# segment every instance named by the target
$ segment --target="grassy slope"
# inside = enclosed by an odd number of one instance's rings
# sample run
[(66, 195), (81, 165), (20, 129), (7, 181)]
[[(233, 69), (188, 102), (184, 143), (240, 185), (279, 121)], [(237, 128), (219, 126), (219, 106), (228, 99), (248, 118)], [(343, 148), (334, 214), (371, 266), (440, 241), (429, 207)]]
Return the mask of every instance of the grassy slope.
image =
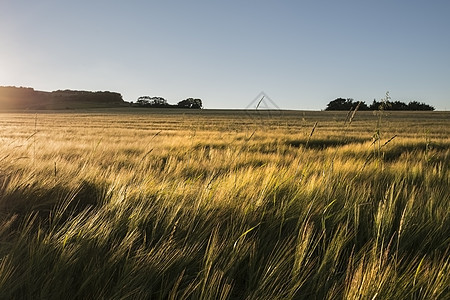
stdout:
[[(445, 112), (421, 113), (358, 113), (351, 125), (345, 124), (346, 112), (245, 112), (160, 110), (128, 112), (112, 112), (21, 114), (0, 114), (0, 298), (52, 299), (315, 299), (449, 299), (449, 175), (450, 115)], [(377, 128), (381, 140), (371, 143)]]

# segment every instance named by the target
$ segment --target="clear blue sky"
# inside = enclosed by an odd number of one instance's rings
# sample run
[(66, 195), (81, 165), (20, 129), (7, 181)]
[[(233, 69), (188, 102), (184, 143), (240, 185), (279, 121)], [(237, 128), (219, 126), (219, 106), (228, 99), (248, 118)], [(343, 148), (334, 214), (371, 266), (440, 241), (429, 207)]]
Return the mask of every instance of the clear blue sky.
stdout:
[(323, 109), (329, 101), (341, 97), (370, 102), (375, 98), (379, 101), (389, 90), (393, 101), (423, 101), (441, 110), (450, 108), (450, 1), (383, 0), (373, 1), (354, 0), (350, 1), (256, 1), (251, 0), (229, 1), (187, 1), (39, 0), (0, 0), (0, 85), (28, 86), (40, 90), (50, 91), (59, 89), (104, 90), (121, 92), (126, 101), (134, 101), (141, 95), (162, 96), (172, 104), (188, 97), (201, 97), (206, 108), (244, 108), (262, 91), (268, 94), (281, 109)]

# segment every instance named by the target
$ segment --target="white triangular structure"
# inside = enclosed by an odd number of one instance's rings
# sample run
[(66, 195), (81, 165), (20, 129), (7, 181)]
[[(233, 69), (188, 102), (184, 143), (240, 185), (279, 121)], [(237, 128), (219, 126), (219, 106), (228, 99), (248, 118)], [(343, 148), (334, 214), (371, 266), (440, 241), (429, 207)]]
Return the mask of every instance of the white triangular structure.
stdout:
[(280, 110), (280, 109), (276, 104), (266, 93), (262, 91), (255, 98), (246, 108), (247, 110), (249, 109), (253, 109), (257, 110), (261, 109), (270, 110)]

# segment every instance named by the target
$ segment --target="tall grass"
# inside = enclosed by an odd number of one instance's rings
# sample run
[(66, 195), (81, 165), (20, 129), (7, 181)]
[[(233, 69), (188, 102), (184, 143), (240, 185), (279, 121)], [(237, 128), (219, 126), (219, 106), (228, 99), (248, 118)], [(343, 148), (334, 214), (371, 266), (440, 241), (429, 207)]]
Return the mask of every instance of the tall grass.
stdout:
[(279, 116), (263, 116), (263, 123), (257, 123), (243, 111), (234, 113), (207, 111), (182, 113), (157, 111), (149, 114), (103, 113), (32, 114), (1, 114), (0, 130), (0, 299), (344, 299), (448, 299), (450, 227), (449, 208), (449, 117), (447, 113), (393, 113), (383, 119), (383, 137), (398, 136), (383, 147), (375, 159), (366, 159), (373, 153), (372, 136), (379, 116), (360, 112), (344, 127), (345, 113), (305, 113), (287, 112)]

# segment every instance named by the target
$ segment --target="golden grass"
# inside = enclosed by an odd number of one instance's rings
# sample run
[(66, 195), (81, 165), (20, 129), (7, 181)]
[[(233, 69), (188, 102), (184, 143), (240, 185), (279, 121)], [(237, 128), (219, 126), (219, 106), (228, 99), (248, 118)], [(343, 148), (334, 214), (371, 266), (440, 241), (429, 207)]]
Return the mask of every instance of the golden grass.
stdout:
[(151, 110), (99, 111), (55, 113), (1, 113), (0, 119), (0, 298), (211, 299), (445, 299), (448, 295), (450, 219), (449, 215), (450, 115), (445, 112), (382, 112), (378, 142), (374, 140), (379, 115), (369, 112), (358, 112), (350, 125), (345, 124), (346, 112), (306, 112)]

